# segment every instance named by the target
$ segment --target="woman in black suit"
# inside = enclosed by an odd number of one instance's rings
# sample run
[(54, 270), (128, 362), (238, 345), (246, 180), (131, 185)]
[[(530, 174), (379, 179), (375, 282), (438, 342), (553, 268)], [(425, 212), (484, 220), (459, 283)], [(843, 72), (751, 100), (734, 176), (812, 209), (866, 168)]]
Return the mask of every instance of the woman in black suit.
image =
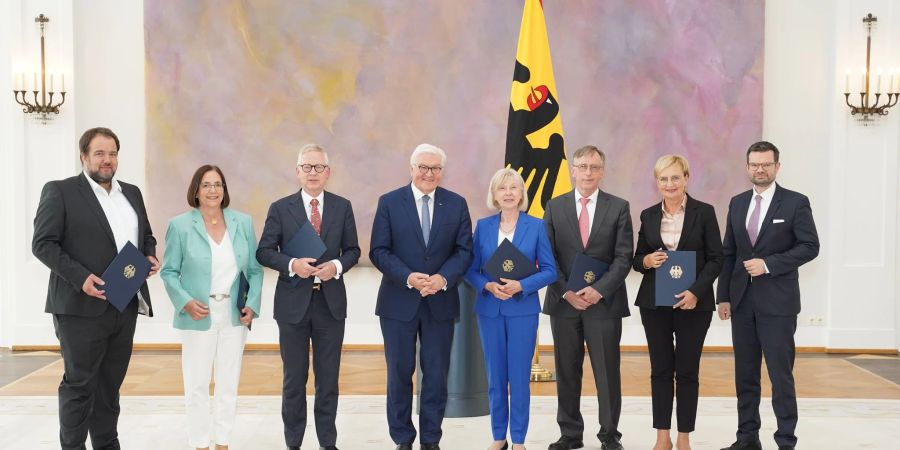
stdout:
[[(639, 307), (650, 354), (653, 419), (653, 426), (657, 431), (657, 440), (653, 450), (668, 450), (674, 448), (670, 433), (673, 397), (677, 395), (678, 450), (690, 449), (689, 433), (694, 430), (699, 386), (698, 378), (700, 357), (715, 305), (712, 285), (724, 263), (720, 231), (713, 206), (690, 197), (686, 191), (689, 180), (689, 167), (686, 159), (678, 155), (665, 155), (657, 160), (653, 172), (663, 201), (641, 211), (641, 222), (633, 268), (644, 275), (635, 304)], [(676, 303), (671, 307), (657, 307), (655, 297), (655, 272), (667, 259), (666, 250), (696, 251), (696, 279), (690, 288), (676, 295)]]

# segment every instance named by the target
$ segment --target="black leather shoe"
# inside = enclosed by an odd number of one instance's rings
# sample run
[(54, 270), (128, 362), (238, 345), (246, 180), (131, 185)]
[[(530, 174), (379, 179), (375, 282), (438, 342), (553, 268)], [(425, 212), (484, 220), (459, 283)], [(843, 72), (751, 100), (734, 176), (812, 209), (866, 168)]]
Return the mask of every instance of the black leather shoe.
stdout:
[(737, 441), (730, 446), (720, 450), (762, 450), (761, 442), (757, 441)]
[(300, 450), (300, 446), (287, 446), (287, 449), (290, 450)]
[(601, 450), (624, 450), (619, 438), (613, 438), (601, 443)]
[(565, 450), (578, 449), (584, 447), (583, 441), (579, 439), (572, 438), (567, 436), (561, 436), (559, 440), (549, 445), (548, 450)]
[(778, 449), (781, 450), (795, 450), (795, 447), (793, 446), (779, 446)]
[(403, 444), (399, 444), (396, 446), (396, 450), (412, 450), (412, 444), (410, 443), (405, 443)]
[(439, 444), (437, 443), (429, 443), (427, 444), (424, 443), (420, 444), (420, 450), (440, 450)]

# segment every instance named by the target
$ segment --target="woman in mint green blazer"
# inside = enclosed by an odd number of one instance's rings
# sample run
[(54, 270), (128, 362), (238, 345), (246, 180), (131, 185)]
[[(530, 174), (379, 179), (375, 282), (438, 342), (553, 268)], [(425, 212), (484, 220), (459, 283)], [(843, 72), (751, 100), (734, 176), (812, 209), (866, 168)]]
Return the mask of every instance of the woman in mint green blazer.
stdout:
[[(234, 422), (242, 354), (248, 330), (253, 318), (258, 316), (263, 272), (255, 257), (257, 245), (251, 216), (227, 208), (230, 200), (224, 176), (218, 166), (204, 165), (196, 171), (188, 188), (187, 201), (193, 209), (169, 220), (161, 277), (174, 308), (174, 327), (182, 331), (182, 359), (189, 446), (205, 450), (213, 440), (217, 449), (227, 448)], [(213, 425), (210, 430), (209, 403), (209, 382), (213, 367), (215, 367), (215, 399)], [(237, 304), (242, 277), (247, 280), (246, 305), (239, 311)]]

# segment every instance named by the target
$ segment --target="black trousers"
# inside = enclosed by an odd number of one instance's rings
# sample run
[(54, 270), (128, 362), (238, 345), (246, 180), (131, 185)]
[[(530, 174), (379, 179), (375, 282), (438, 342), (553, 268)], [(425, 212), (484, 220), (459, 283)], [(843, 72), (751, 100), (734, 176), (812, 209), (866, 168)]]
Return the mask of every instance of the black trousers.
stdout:
[(557, 382), (558, 407), (557, 420), (562, 435), (581, 440), (583, 436), (584, 424), (580, 409), (583, 372), (584, 348), (586, 342), (593, 371), (598, 400), (598, 410), (600, 430), (597, 436), (603, 442), (622, 437), (617, 428), (621, 412), (620, 344), (622, 329), (622, 318), (611, 319), (586, 317), (580, 315), (576, 317), (565, 317), (551, 316), (551, 327), (554, 340), (554, 353)]
[(795, 358), (794, 334), (797, 326), (797, 315), (777, 316), (759, 314), (755, 306), (757, 302), (777, 301), (777, 298), (758, 298), (751, 283), (738, 308), (732, 310), (732, 333), (735, 362), (735, 381), (738, 404), (738, 428), (736, 436), (739, 441), (758, 441), (761, 424), (759, 409), (761, 393), (761, 363), (764, 355), (772, 389), (772, 404), (777, 424), (774, 440), (780, 446), (795, 447), (797, 440), (795, 431), (798, 420), (798, 413), (794, 380), (792, 372)]
[(110, 304), (102, 315), (95, 317), (87, 317), (59, 314), (53, 316), (55, 331), (59, 340), (64, 364), (64, 375), (58, 390), (60, 430), (60, 444), (62, 449), (84, 449), (88, 434), (94, 449), (119, 449), (117, 424), (120, 411), (119, 400), (119, 390), (127, 371), (131, 356), (137, 315), (137, 302), (133, 301), (122, 314)]
[(672, 404), (676, 398), (678, 432), (689, 433), (695, 430), (695, 426), (699, 385), (699, 368), (703, 345), (712, 319), (712, 311), (683, 310), (663, 307), (657, 309), (641, 308), (640, 313), (647, 341), (651, 366), (651, 383), (653, 418), (654, 429), (671, 430)]
[(310, 304), (302, 320), (295, 324), (278, 321), (280, 351), (283, 363), (283, 383), (282, 414), (286, 446), (301, 446), (307, 421), (306, 384), (307, 384), (310, 359), (310, 341), (312, 345), (313, 370), (315, 377), (314, 421), (320, 447), (335, 445), (337, 437), (335, 422), (339, 393), (338, 381), (342, 346), (345, 328), (345, 320), (333, 318), (322, 292), (314, 290)]

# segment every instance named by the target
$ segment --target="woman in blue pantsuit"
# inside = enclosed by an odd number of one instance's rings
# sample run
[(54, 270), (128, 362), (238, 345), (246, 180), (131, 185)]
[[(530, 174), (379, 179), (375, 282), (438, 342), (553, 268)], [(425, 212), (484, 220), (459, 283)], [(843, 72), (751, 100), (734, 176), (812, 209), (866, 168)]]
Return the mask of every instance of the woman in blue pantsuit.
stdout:
[[(522, 450), (528, 425), (530, 398), (529, 382), (532, 357), (534, 352), (540, 307), (538, 290), (555, 281), (557, 274), (551, 246), (542, 220), (526, 214), (528, 202), (523, 180), (517, 171), (507, 168), (496, 172), (491, 180), (487, 201), (488, 207), (499, 210), (499, 214), (488, 216), (478, 221), (474, 234), (474, 257), (466, 276), (477, 292), (476, 310), (487, 370), (493, 439), (491, 450), (507, 450), (506, 432), (508, 427), (514, 450)], [(509, 239), (530, 261), (536, 261), (538, 272), (520, 280), (500, 279), (499, 283), (489, 278), (481, 269), (504, 239)]]

